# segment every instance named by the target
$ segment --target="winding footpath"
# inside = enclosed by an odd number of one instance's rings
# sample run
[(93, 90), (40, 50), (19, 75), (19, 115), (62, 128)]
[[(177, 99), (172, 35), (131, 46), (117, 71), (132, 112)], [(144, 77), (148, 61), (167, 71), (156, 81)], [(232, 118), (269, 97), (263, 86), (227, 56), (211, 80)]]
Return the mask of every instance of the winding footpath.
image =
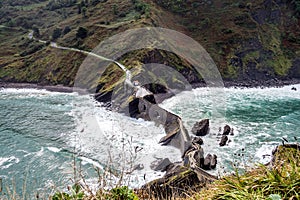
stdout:
[[(114, 63), (120, 68), (124, 71), (126, 76), (125, 83), (131, 87), (135, 87), (134, 86), (131, 80), (132, 76), (130, 70), (128, 70), (125, 66), (120, 63), (116, 61), (91, 52), (74, 48), (66, 47), (61, 46), (54, 42), (50, 42), (50, 47), (52, 47), (58, 49), (73, 51), (82, 53), (86, 55), (92, 56), (98, 58), (102, 60), (109, 61)], [(28, 38), (31, 40), (34, 40), (39, 42), (42, 43), (46, 44), (47, 42), (48, 41), (41, 40), (34, 37), (32, 29), (28, 34)]]

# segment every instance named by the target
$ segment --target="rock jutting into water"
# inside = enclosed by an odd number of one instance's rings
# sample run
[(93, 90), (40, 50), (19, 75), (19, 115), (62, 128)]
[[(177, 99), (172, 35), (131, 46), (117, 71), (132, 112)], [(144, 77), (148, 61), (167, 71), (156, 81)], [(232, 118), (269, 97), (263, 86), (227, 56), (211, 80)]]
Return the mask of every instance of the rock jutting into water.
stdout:
[(193, 127), (192, 129), (192, 133), (196, 135), (197, 136), (204, 136), (208, 134), (209, 132), (209, 119), (204, 119), (199, 122), (196, 122)]
[[(154, 121), (158, 125), (163, 125), (166, 135), (159, 142), (160, 144), (172, 146), (180, 150), (182, 157), (182, 161), (180, 162), (173, 163), (167, 158), (160, 161), (150, 168), (159, 171), (166, 171), (166, 174), (161, 178), (153, 181), (143, 186), (143, 188), (149, 190), (157, 198), (164, 198), (167, 196), (173, 195), (185, 189), (202, 186), (217, 179), (217, 177), (210, 174), (203, 170), (204, 169), (210, 170), (216, 168), (217, 160), (217, 155), (208, 154), (204, 160), (204, 151), (202, 147), (203, 141), (200, 137), (195, 137), (191, 139), (187, 130), (184, 126), (181, 118), (178, 116), (160, 107), (156, 103), (155, 96), (146, 92), (138, 92), (137, 90), (136, 94), (140, 94), (129, 103), (129, 116), (136, 118), (142, 118), (146, 120)], [(209, 120), (206, 119), (197, 124), (199, 129), (207, 134), (209, 127)]]
[(229, 135), (229, 134), (231, 131), (231, 129), (229, 125), (225, 125), (223, 131), (223, 135)]
[(219, 145), (221, 146), (225, 146), (228, 140), (228, 136), (226, 135), (222, 135), (221, 141), (220, 141)]

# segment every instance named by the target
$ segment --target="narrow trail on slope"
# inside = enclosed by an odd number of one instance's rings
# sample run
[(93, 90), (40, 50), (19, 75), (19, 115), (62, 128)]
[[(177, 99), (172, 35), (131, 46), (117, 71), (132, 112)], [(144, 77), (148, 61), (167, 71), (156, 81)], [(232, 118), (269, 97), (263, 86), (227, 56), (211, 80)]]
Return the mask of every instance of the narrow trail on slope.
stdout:
[[(131, 80), (132, 76), (130, 70), (128, 70), (125, 66), (120, 63), (116, 61), (91, 52), (74, 48), (66, 47), (58, 45), (56, 42), (50, 42), (50, 47), (52, 47), (57, 49), (73, 51), (83, 53), (83, 54), (92, 56), (98, 58), (102, 60), (109, 61), (114, 63), (120, 68), (124, 71), (126, 76), (125, 83), (131, 87), (135, 87), (134, 86)], [(28, 38), (32, 40), (35, 40), (41, 43), (47, 43), (47, 41), (42, 40), (34, 38), (33, 31), (31, 30), (28, 35)]]

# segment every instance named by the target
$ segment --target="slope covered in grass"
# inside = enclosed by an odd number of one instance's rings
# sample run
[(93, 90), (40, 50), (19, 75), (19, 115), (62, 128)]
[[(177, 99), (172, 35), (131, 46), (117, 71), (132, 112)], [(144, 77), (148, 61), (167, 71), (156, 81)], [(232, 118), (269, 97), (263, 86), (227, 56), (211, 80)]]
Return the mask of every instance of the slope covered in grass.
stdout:
[[(1, 0), (0, 7), (0, 43), (2, 50), (0, 58), (0, 77), (1, 81), (20, 82), (30, 82), (48, 84), (63, 84), (69, 86), (73, 85), (76, 73), (85, 56), (77, 53), (55, 49), (45, 45), (37, 44), (27, 39), (28, 29), (34, 29), (36, 37), (50, 41), (55, 41), (60, 45), (87, 50), (92, 50), (102, 41), (116, 34), (129, 29), (149, 26), (173, 29), (191, 37), (201, 44), (208, 52), (215, 62), (225, 80), (250, 82), (277, 79), (283, 80), (300, 77), (299, 41), (300, 35), (299, 19), (300, 1), (280, 0), (273, 1), (267, 0), (251, 1), (231, 0), (226, 2), (219, 0), (208, 1), (156, 0), (89, 0), (85, 1), (73, 0), (32, 0), (28, 1), (6, 0)], [(190, 74), (189, 64), (165, 53), (150, 49), (144, 49), (140, 51), (132, 52), (119, 59), (132, 68), (138, 68), (142, 63), (151, 62), (165, 63), (182, 73)], [(202, 80), (193, 78), (189, 82)], [(110, 81), (105, 81), (111, 85)]]

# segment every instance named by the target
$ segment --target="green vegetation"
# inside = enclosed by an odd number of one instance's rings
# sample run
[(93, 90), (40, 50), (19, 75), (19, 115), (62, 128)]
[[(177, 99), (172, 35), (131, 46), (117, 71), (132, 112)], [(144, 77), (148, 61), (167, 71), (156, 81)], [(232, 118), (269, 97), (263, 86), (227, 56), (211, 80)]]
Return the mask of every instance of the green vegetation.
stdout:
[(62, 29), (57, 27), (57, 28), (54, 29), (52, 35), (52, 39), (54, 40), (58, 39), (61, 35), (62, 33)]
[(87, 29), (83, 27), (79, 27), (76, 34), (76, 37), (83, 39), (87, 37), (88, 31)]
[[(133, 190), (127, 188), (129, 187), (126, 186), (120, 186), (122, 187), (117, 187), (112, 189), (108, 194), (104, 195), (104, 199), (113, 200), (124, 200), (122, 199), (131, 200), (138, 200), (138, 198), (136, 194), (134, 194)], [(100, 197), (101, 199), (101, 196)]]
[(70, 193), (71, 194), (64, 192), (57, 192), (52, 196), (52, 200), (82, 200), (84, 197), (84, 193), (81, 188), (79, 184), (75, 184), (75, 185), (70, 188), (69, 187)]
[[(226, 2), (219, 0), (210, 1), (156, 0), (152, 1), (138, 0), (114, 0), (110, 1), (100, 0), (15, 0), (7, 1), (2, 0), (0, 8), (0, 24), (13, 28), (5, 31), (10, 33), (1, 37), (0, 44), (3, 48), (0, 59), (0, 76), (2, 80), (16, 82), (26, 82), (30, 80), (38, 81), (42, 79), (44, 84), (72, 84), (77, 68), (84, 59), (83, 55), (64, 57), (65, 52), (42, 46), (34, 48), (24, 42), (30, 29), (34, 31), (34, 37), (47, 41), (52, 39), (62, 46), (72, 47), (91, 50), (104, 40), (111, 36), (129, 29), (150, 26), (156, 26), (174, 29), (187, 35), (199, 42), (208, 52), (214, 60), (225, 80), (250, 80), (258, 77), (286, 79), (300, 76), (295, 63), (300, 54), (299, 47), (300, 29), (297, 16), (299, 12), (299, 0), (289, 0), (277, 5), (263, 0), (253, 2), (249, 0), (245, 1), (237, 0)], [(126, 66), (136, 67), (135, 63), (142, 63), (150, 61), (165, 63), (178, 71), (187, 75), (192, 67), (184, 60), (179, 61), (168, 54), (169, 58), (159, 56), (152, 59), (152, 49), (144, 49), (127, 55), (131, 58), (122, 57)], [(14, 35), (21, 30), (21, 36), (12, 38), (7, 35)], [(171, 82), (181, 84), (173, 76)], [(73, 73), (62, 74), (66, 70), (62, 68), (66, 68)], [(39, 64), (43, 64), (45, 69), (37, 69)], [(42, 53), (45, 58), (41, 58), (36, 52)], [(189, 80), (201, 80), (201, 77)], [(55, 62), (50, 60), (54, 58)]]
[(276, 199), (300, 199), (300, 151), (294, 148), (279, 146), (278, 151), (274, 158), (272, 166), (268, 166), (260, 165), (255, 169), (248, 171), (244, 174), (241, 174), (236, 170), (234, 175), (224, 177), (220, 180), (215, 182), (207, 187), (207, 189), (202, 191), (194, 196), (197, 199), (256, 199), (260, 200), (265, 199), (271, 200)]

